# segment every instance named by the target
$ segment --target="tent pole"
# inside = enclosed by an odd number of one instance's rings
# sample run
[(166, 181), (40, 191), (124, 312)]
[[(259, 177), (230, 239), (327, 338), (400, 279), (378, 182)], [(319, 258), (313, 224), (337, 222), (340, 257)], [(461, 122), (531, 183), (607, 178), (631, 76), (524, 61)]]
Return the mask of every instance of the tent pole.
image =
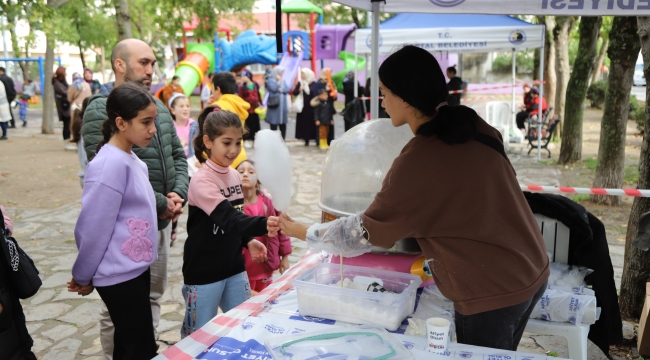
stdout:
[[(508, 127), (509, 128), (518, 122), (516, 122), (517, 112), (514, 110), (517, 104), (515, 98), (515, 86), (516, 82), (515, 78), (517, 77), (517, 49), (512, 48), (512, 110), (512, 121)], [(507, 142), (510, 142), (510, 134), (508, 134)], [(519, 129), (515, 130), (519, 132)], [(504, 138), (503, 141), (506, 141)]]
[(371, 73), (371, 119), (377, 119), (379, 110), (379, 81), (378, 77), (379, 37), (379, 30), (380, 4), (379, 0), (372, 0), (372, 32)]
[(540, 61), (540, 70), (539, 68), (540, 77), (539, 94), (540, 102), (538, 108), (539, 111), (538, 116), (538, 135), (537, 133), (538, 141), (538, 162), (541, 161), (541, 140), (542, 124), (543, 108), (542, 104), (544, 93), (543, 94), (544, 85), (543, 87), (544, 79), (544, 56), (545, 32), (545, 24), (542, 30), (542, 42)]

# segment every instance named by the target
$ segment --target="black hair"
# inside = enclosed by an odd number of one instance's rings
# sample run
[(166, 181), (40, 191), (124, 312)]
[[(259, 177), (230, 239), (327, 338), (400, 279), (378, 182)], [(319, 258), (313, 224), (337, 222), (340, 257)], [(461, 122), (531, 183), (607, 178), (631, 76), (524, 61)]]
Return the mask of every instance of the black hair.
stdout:
[(71, 138), (70, 142), (74, 143), (78, 143), (81, 139), (81, 130), (83, 122), (83, 116), (89, 100), (89, 96), (88, 98), (84, 99), (82, 103), (82, 107), (75, 109), (71, 118), (70, 126)]
[(446, 71), (449, 72), (453, 73), (455, 76), (457, 73), (456, 65), (453, 66), (449, 67), (448, 67)]
[(172, 77), (172, 81), (177, 80), (175, 79), (180, 79), (180, 77), (175, 75)]
[(231, 72), (224, 71), (218, 73), (213, 76), (212, 80), (214, 89), (219, 88), (222, 94), (236, 94), (238, 89), (235, 77), (233, 75)]
[(322, 94), (323, 93), (327, 93), (327, 90), (324, 88), (320, 88), (317, 92), (317, 94), (318, 96)]
[(119, 117), (130, 123), (131, 120), (137, 117), (138, 113), (146, 108), (155, 101), (151, 94), (141, 85), (131, 82), (126, 82), (112, 90), (107, 99), (106, 104), (106, 109), (108, 117), (102, 124), (102, 130), (103, 138), (98, 145), (96, 152), (99, 152), (102, 146), (107, 143), (118, 130), (116, 120)]
[[(438, 62), (432, 54), (421, 48), (411, 45), (407, 45), (389, 56), (382, 64), (378, 71), (380, 80), (387, 89), (417, 110), (424, 116), (432, 119), (419, 127), (417, 134), (428, 136), (435, 135), (447, 144), (459, 144), (470, 140), (474, 134), (478, 116), (475, 111), (464, 106), (439, 106), (447, 100), (448, 94), (446, 81)], [(418, 76), (421, 84), (427, 84), (425, 89), (404, 81), (414, 69), (419, 69)]]
[(5, 72), (6, 72), (5, 68), (4, 67), (0, 67), (0, 71)]
[(198, 118), (198, 122), (199, 132), (193, 140), (193, 144), (197, 160), (201, 163), (204, 163), (210, 155), (210, 150), (205, 146), (203, 138), (206, 134), (211, 141), (223, 134), (226, 129), (232, 127), (236, 129), (241, 129), (244, 136), (247, 132), (247, 130), (243, 128), (242, 123), (238, 115), (230, 111), (222, 110), (216, 106), (207, 106), (201, 113)]

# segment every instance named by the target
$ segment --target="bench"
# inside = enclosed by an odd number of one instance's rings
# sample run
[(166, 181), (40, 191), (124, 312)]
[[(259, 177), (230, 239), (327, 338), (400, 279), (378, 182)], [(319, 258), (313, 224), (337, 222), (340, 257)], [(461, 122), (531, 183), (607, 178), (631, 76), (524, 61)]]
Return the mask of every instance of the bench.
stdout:
[[(554, 109), (551, 107), (543, 114), (541, 138), (541, 149), (545, 149), (548, 153), (548, 158), (551, 158), (551, 152), (548, 146), (555, 130), (560, 123), (560, 119), (555, 116), (547, 121), (549, 113)], [(530, 148), (528, 152), (528, 156), (535, 149), (538, 147), (538, 141), (539, 121), (535, 118), (529, 117), (527, 123), (528, 125), (525, 138), (528, 140)]]

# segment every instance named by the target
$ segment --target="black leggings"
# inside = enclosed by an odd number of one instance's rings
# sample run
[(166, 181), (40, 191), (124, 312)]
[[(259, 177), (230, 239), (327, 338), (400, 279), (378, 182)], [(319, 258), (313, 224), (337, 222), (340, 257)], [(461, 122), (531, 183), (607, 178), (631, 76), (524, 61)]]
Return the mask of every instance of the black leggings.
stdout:
[(270, 129), (274, 131), (278, 129), (279, 126), (279, 128), (283, 139), (287, 138), (286, 137), (286, 124), (281, 124), (277, 125), (271, 124), (270, 127)]
[(529, 116), (529, 113), (525, 111), (520, 111), (522, 112), (517, 113), (516, 118), (516, 123), (518, 128), (521, 129), (525, 129), (525, 123)]
[(66, 140), (70, 139), (71, 135), (70, 128), (70, 120), (71, 120), (70, 116), (65, 117), (64, 115), (62, 118), (61, 116), (61, 120), (63, 123), (63, 128), (62, 133), (63, 135), (63, 139)]
[(96, 288), (107, 308), (111, 319), (115, 327), (113, 360), (131, 359), (150, 359), (156, 356), (157, 346), (154, 334), (150, 298), (150, 271), (148, 268), (144, 273), (133, 279), (114, 285)]
[(463, 315), (456, 311), (455, 314), (455, 320), (458, 343), (514, 351), (516, 351), (530, 316), (534, 308), (544, 293), (547, 287), (547, 282), (545, 282), (535, 295), (529, 300), (517, 305), (467, 316)]

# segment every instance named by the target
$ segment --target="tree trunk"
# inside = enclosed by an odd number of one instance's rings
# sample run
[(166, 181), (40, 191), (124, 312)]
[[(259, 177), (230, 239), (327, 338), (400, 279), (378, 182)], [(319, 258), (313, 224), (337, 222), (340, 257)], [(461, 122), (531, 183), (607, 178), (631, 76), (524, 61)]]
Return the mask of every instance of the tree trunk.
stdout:
[(600, 80), (601, 73), (601, 69), (603, 65), (605, 56), (609, 45), (609, 37), (603, 39), (603, 43), (602, 43), (596, 63), (595, 70), (592, 77), (592, 83), (594, 83)]
[[(608, 54), (610, 61), (610, 76), (608, 82), (601, 126), (598, 160), (594, 183), (594, 187), (601, 188), (621, 188), (623, 184), (624, 174), (625, 140), (629, 108), (629, 102), (635, 66), (640, 50), (640, 44), (637, 32), (637, 19), (633, 17), (615, 17), (613, 21)], [(591, 195), (591, 201), (600, 204), (619, 206), (621, 198), (616, 196)]]
[[(30, 79), (30, 67), (29, 63), (26, 63), (24, 68), (23, 69), (23, 80)], [(29, 49), (28, 44), (25, 44), (25, 50), (24, 54), (26, 58), (29, 58)]]
[[(639, 250), (631, 245), (638, 234), (639, 219), (641, 214), (650, 211), (650, 198), (635, 197), (629, 218), (626, 239), (624, 265), (620, 290), (619, 305), (623, 319), (637, 321), (641, 313), (645, 296), (646, 283), (650, 278), (650, 252)], [(639, 174), (638, 189), (650, 189), (650, 92), (646, 91), (645, 129), (639, 162)], [(646, 78), (650, 78), (650, 17), (638, 17), (637, 21), (642, 50), (641, 51), (644, 62), (644, 71)], [(616, 33), (612, 30), (610, 37)]]
[(44, 78), (45, 89), (42, 89), (43, 99), (42, 131), (43, 134), (54, 134), (54, 129), (53, 115), (54, 109), (54, 90), (51, 81), (53, 73), (54, 59), (54, 38), (50, 35), (46, 35), (46, 51), (44, 75), (45, 79)]
[[(77, 32), (79, 36), (79, 40), (77, 42), (80, 58), (82, 64), (82, 68), (85, 69), (86, 67), (85, 61), (83, 48), (81, 43), (82, 43), (81, 39), (82, 35), (80, 30), (79, 21), (75, 21), (75, 25)], [(78, 10), (77, 13), (78, 15)]]
[[(553, 32), (555, 25), (555, 18), (552, 16), (545, 16), (542, 22), (546, 25), (545, 44), (545, 60), (544, 79), (545, 83), (544, 86), (544, 97), (546, 98), (548, 106), (554, 106), (556, 98), (557, 84), (556, 61), (556, 51)], [(555, 136), (560, 133), (556, 131)], [(533, 76), (536, 77), (540, 75), (536, 74)]]
[(131, 18), (128, 7), (128, 0), (113, 0), (114, 5), (116, 13), (116, 20), (118, 31), (118, 40), (120, 41), (126, 39), (132, 38), (131, 22), (130, 21)]
[(83, 48), (81, 44), (81, 40), (80, 42), (79, 40), (77, 46), (78, 44), (80, 59), (82, 64), (82, 68), (85, 69), (86, 67), (85, 59), (84, 56), (84, 52)]
[(578, 48), (581, 49), (575, 61), (573, 69), (568, 85), (571, 90), (566, 96), (566, 107), (564, 115), (564, 128), (559, 159), (559, 164), (565, 164), (581, 160), (582, 140), (582, 130), (584, 110), (584, 102), (590, 77), (594, 67), (600, 30), (602, 22), (602, 17), (583, 17), (579, 27), (580, 39)]
[[(568, 46), (571, 32), (576, 22), (576, 18), (570, 16), (568, 17), (556, 17), (556, 25), (553, 31), (556, 50), (556, 62), (557, 86), (554, 111), (559, 117), (564, 118), (565, 114), (566, 95), (568, 83), (570, 75), (570, 67)], [(563, 131), (560, 131), (559, 135), (560, 137)]]
[[(12, 47), (12, 58), (21, 58), (22, 56), (18, 42), (18, 39), (16, 33), (16, 19), (10, 16), (7, 16), (7, 23), (8, 30), (10, 34), (10, 38)], [(18, 62), (18, 66), (19, 65), (23, 74), (23, 79), (27, 79), (25, 74), (29, 72), (28, 67), (29, 66), (27, 62)]]

